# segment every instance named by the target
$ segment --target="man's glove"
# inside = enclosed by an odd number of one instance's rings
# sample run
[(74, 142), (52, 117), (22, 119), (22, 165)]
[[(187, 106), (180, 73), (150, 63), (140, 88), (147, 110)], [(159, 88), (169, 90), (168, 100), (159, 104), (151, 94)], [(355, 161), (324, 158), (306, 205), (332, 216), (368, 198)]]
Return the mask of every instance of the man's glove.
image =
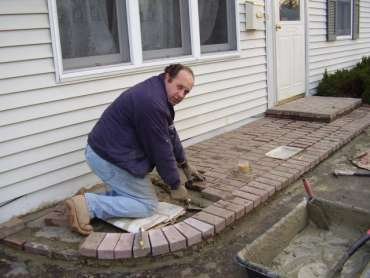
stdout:
[(206, 180), (205, 179), (205, 177), (201, 174), (193, 167), (187, 162), (185, 161), (184, 163), (180, 164), (181, 169), (182, 168), (185, 175), (188, 181), (192, 181), (197, 182)]
[(180, 185), (177, 189), (173, 190), (171, 190), (170, 195), (171, 193), (171, 198), (175, 200), (183, 201), (187, 201), (189, 197), (188, 192), (184, 185)]

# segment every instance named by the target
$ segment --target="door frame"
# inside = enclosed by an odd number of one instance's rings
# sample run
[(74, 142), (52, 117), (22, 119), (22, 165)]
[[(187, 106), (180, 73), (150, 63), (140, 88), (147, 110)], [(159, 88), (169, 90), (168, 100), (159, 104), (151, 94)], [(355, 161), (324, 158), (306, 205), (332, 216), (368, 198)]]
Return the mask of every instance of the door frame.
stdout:
[[(266, 45), (267, 67), (267, 88), (268, 108), (270, 108), (277, 104), (278, 95), (277, 88), (277, 64), (276, 41), (276, 33), (275, 26), (276, 24), (275, 9), (278, 0), (265, 0), (266, 28)], [(304, 7), (304, 14), (305, 46), (305, 96), (309, 96), (309, 45), (308, 41), (309, 37), (308, 30), (309, 32), (309, 25), (308, 0), (302, 0)]]

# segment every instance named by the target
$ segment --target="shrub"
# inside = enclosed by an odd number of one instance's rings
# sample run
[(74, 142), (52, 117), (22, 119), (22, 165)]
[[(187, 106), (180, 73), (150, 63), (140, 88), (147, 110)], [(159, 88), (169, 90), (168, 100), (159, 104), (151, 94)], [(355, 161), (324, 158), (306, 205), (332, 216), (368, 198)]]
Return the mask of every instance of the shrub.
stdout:
[(370, 57), (364, 57), (360, 63), (359, 63), (353, 68), (349, 70), (343, 69), (330, 74), (329, 74), (326, 69), (323, 77), (318, 86), (317, 91), (317, 95), (322, 96), (350, 97), (358, 98), (362, 98), (364, 103), (370, 103)]

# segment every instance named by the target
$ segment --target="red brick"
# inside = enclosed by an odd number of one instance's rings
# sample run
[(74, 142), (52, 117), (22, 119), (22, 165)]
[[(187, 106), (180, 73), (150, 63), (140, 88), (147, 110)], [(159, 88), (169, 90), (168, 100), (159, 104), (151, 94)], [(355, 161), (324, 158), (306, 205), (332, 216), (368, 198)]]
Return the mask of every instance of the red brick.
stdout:
[(276, 191), (275, 186), (273, 186), (262, 183), (255, 181), (251, 181), (253, 182), (248, 183), (248, 186), (256, 188), (267, 191), (269, 196), (272, 196), (275, 192)]
[(163, 233), (160, 229), (149, 230), (149, 236), (151, 247), (153, 257), (154, 256), (168, 253), (169, 251), (169, 244), (166, 238)]
[(202, 233), (198, 230), (189, 225), (184, 222), (179, 222), (174, 225), (177, 230), (186, 238), (186, 242), (187, 246), (191, 246), (197, 243), (201, 242), (202, 238)]
[(116, 245), (114, 249), (114, 256), (116, 259), (131, 258), (133, 255), (133, 250), (134, 234), (132, 233), (122, 233), (120, 236), (120, 238)]
[(212, 201), (217, 201), (221, 199), (228, 199), (231, 195), (231, 194), (225, 191), (217, 189), (210, 187), (207, 188), (201, 192), (202, 197), (203, 197)]
[(228, 201), (235, 204), (243, 206), (245, 208), (245, 212), (246, 214), (253, 209), (253, 203), (252, 201), (237, 197), (235, 197), (229, 200)]
[(294, 175), (294, 179), (297, 179), (301, 174), (301, 170), (299, 169), (293, 168), (289, 168), (284, 166), (280, 166), (274, 169), (276, 171), (287, 173)]
[(273, 180), (278, 182), (283, 183), (287, 181), (287, 178), (275, 175), (268, 173), (266, 173), (261, 177)]
[(226, 201), (221, 200), (213, 204), (214, 205), (227, 210), (232, 211), (235, 213), (235, 219), (238, 219), (245, 215), (245, 207), (241, 205), (239, 205)]
[(238, 190), (235, 190), (232, 194), (236, 197), (242, 198), (253, 202), (253, 207), (257, 207), (261, 202), (262, 198), (259, 196), (253, 194)]
[(219, 179), (222, 179), (226, 177), (227, 176), (226, 174), (222, 174), (214, 171), (213, 170), (211, 171), (207, 171), (209, 172), (205, 173), (205, 176), (208, 177), (206, 178), (211, 177)]
[(213, 236), (215, 232), (215, 230), (214, 226), (209, 224), (202, 221), (200, 221), (192, 217), (191, 217), (184, 220), (185, 223), (200, 231), (203, 239), (206, 239)]
[(101, 259), (114, 259), (114, 249), (116, 245), (120, 238), (120, 234), (118, 233), (107, 233), (102, 241), (99, 246), (97, 250), (98, 258)]
[(1, 224), (0, 225), (0, 239), (2, 239), (21, 230), (25, 227), (24, 221), (18, 218), (13, 218), (8, 221)]
[(5, 244), (13, 248), (19, 249), (22, 250), (24, 249), (24, 245), (26, 241), (27, 240), (20, 239), (13, 235), (7, 237), (3, 240)]
[(270, 175), (271, 174), (282, 177), (288, 178), (293, 180), (294, 178), (294, 174), (293, 174), (289, 172), (280, 171), (276, 169), (274, 169), (270, 171)]
[(169, 243), (170, 249), (171, 253), (172, 252), (186, 248), (186, 238), (174, 227), (176, 226), (170, 225), (172, 226), (167, 226), (162, 228), (162, 230), (165, 236)]
[(212, 225), (215, 227), (215, 231), (216, 233), (220, 233), (226, 226), (226, 222), (225, 219), (202, 211), (198, 213), (193, 215), (192, 217), (196, 219)]
[(279, 166), (280, 168), (280, 166), (288, 168), (297, 170), (297, 172), (298, 170), (300, 175), (304, 173), (305, 171), (305, 167), (307, 166), (303, 165), (297, 164), (293, 162), (288, 162), (290, 161), (286, 162)]
[(235, 214), (233, 211), (218, 207), (218, 206), (211, 205), (204, 209), (203, 208), (203, 212), (207, 212), (207, 213), (215, 215), (225, 219), (226, 226), (232, 224), (235, 220)]
[(272, 186), (274, 186), (276, 191), (283, 189), (281, 188), (283, 187), (281, 182), (267, 178), (266, 179), (263, 175), (262, 177), (259, 177), (254, 180), (257, 182), (262, 183)]
[[(135, 258), (138, 257), (143, 257), (149, 255), (151, 252), (151, 250), (149, 238), (149, 233), (146, 231), (141, 232), (135, 233), (133, 247), (133, 255)], [(141, 246), (140, 241), (142, 241), (142, 245)]]
[(40, 243), (32, 242), (27, 241), (24, 245), (24, 250), (31, 253), (39, 255), (48, 256), (50, 257), (51, 255), (51, 250), (50, 252), (49, 246)]
[(106, 234), (107, 233), (100, 233), (92, 232), (84, 241), (81, 245), (79, 249), (79, 253), (84, 256), (89, 257), (97, 257), (97, 250), (101, 242), (104, 238)]
[(245, 182), (240, 181), (232, 179), (228, 179), (228, 184), (230, 184), (230, 185), (235, 187), (239, 187), (239, 188), (245, 185)]
[(53, 211), (46, 216), (44, 220), (45, 224), (49, 226), (66, 227), (68, 227), (69, 226), (68, 215)]
[(240, 187), (229, 186), (231, 185), (227, 185), (225, 184), (229, 182), (227, 181), (220, 181), (222, 180), (219, 181), (213, 185), (212, 186), (213, 189), (221, 190), (225, 192), (225, 194), (229, 194), (229, 192), (233, 192), (231, 191), (236, 190)]
[(242, 191), (256, 195), (261, 197), (262, 202), (264, 202), (268, 199), (269, 195), (269, 194), (266, 190), (260, 189), (247, 185), (241, 188), (240, 187), (240, 191)]

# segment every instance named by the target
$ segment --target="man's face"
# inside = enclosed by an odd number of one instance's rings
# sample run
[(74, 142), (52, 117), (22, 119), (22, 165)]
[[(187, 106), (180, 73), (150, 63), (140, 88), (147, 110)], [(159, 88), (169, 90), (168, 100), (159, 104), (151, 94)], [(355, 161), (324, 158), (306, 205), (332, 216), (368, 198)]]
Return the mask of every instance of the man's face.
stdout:
[(175, 105), (181, 102), (190, 91), (192, 89), (193, 85), (194, 82), (193, 77), (188, 71), (184, 70), (180, 70), (175, 78), (171, 79), (167, 73), (165, 76), (165, 86), (167, 94), (168, 100), (172, 105)]

